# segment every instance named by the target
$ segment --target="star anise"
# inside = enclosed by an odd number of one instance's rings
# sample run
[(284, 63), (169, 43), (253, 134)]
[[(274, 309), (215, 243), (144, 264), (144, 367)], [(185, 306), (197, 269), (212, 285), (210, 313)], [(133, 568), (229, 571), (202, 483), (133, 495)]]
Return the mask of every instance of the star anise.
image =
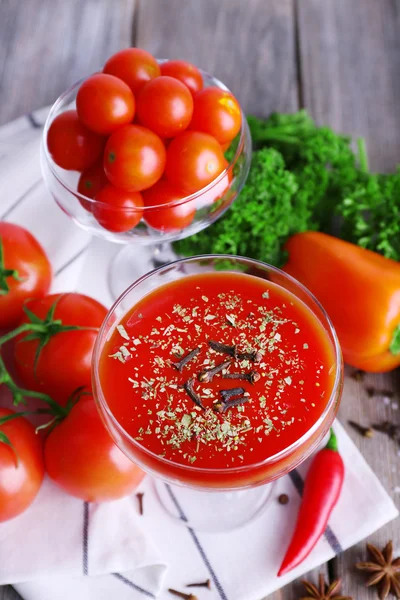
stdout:
[(312, 583), (306, 581), (302, 581), (307, 591), (308, 595), (307, 597), (303, 597), (299, 600), (353, 600), (349, 597), (335, 594), (339, 591), (341, 584), (341, 579), (335, 581), (328, 586), (325, 582), (324, 577), (321, 573), (319, 576), (319, 589)]
[(393, 544), (390, 540), (382, 551), (371, 544), (367, 544), (367, 549), (373, 561), (369, 562), (363, 562), (355, 564), (356, 568), (372, 574), (366, 583), (366, 586), (372, 586), (381, 583), (378, 595), (381, 600), (385, 600), (390, 592), (397, 598), (400, 598), (400, 557), (393, 560)]

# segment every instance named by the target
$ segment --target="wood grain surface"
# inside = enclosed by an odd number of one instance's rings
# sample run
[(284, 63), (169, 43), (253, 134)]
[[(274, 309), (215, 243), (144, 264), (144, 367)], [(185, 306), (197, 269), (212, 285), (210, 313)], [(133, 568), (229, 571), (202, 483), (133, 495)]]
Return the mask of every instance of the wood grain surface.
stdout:
[(327, 123), (341, 131), (366, 138), (372, 169), (392, 172), (400, 160), (400, 3), (396, 0), (306, 0), (297, 0), (300, 78), (302, 85), (302, 101), (319, 123)]
[(109, 55), (131, 43), (135, 9), (135, 0), (83, 0), (0, 0), (0, 125), (19, 115), (54, 102), (60, 94), (81, 77), (99, 69)]
[[(131, 43), (146, 48), (157, 56), (191, 60), (223, 80), (236, 94), (247, 112), (265, 116), (274, 110), (291, 112), (304, 105), (320, 123), (326, 123), (340, 131), (364, 136), (368, 144), (371, 168), (390, 172), (400, 160), (400, 5), (398, 0), (228, 0), (87, 0), (0, 0), (0, 123), (53, 101), (71, 83), (99, 66), (110, 53)], [(400, 421), (399, 398), (389, 400), (382, 395), (369, 398), (366, 388), (399, 390), (399, 378), (395, 375), (368, 375), (363, 382), (352, 379), (349, 368), (339, 417), (368, 462), (397, 503), (400, 486), (398, 447), (382, 434), (366, 440), (347, 426), (349, 419), (365, 424), (387, 420)], [(354, 572), (353, 565), (364, 554), (364, 541), (325, 566), (308, 575), (316, 581), (318, 571), (343, 578), (343, 592), (357, 600), (371, 600), (375, 594), (362, 588), (362, 579)], [(395, 548), (400, 548), (400, 522), (395, 521), (372, 536), (370, 541), (379, 545), (393, 537)], [(271, 595), (268, 600), (295, 600), (304, 595), (301, 585), (297, 582)], [(20, 597), (9, 587), (0, 588), (0, 600), (14, 600)]]

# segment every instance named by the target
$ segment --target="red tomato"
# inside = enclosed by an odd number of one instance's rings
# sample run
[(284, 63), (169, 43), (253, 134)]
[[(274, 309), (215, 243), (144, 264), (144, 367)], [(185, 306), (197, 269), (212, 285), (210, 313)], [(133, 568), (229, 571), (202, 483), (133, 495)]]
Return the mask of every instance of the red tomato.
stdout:
[(76, 100), (77, 112), (80, 120), (91, 130), (99, 134), (108, 135), (121, 126), (132, 122), (135, 112), (135, 99), (132, 92), (128, 86), (120, 79), (111, 75), (99, 73), (91, 76), (83, 82), (78, 91)]
[[(232, 168), (222, 177), (222, 179), (203, 194), (199, 200), (199, 205), (203, 206), (211, 204), (219, 200), (228, 190), (232, 181), (233, 177)], [(224, 168), (228, 168), (228, 163), (229, 162), (225, 161)]]
[(127, 48), (116, 53), (108, 59), (104, 67), (103, 72), (113, 75), (123, 80), (131, 89), (134, 93), (138, 92), (143, 85), (149, 81), (160, 75), (160, 68), (156, 60), (151, 54), (140, 48)]
[(104, 168), (107, 176), (111, 183), (117, 187), (132, 191), (140, 191), (150, 187), (156, 183), (162, 175), (165, 167), (166, 155), (165, 147), (161, 139), (150, 130), (138, 125), (128, 125), (119, 129), (111, 135), (106, 145), (104, 155)]
[[(87, 296), (76, 293), (47, 295), (43, 299), (28, 301), (25, 306), (41, 319), (45, 318), (52, 306), (57, 302), (54, 314), (54, 320), (61, 320), (63, 325), (81, 326), (82, 330), (64, 331), (55, 333), (41, 351), (35, 367), (35, 358), (39, 343), (39, 339), (25, 340), (25, 333), (16, 338), (14, 345), (14, 355), (16, 372), (25, 388), (46, 393), (63, 405), (78, 387), (91, 387), (91, 363), (93, 348), (99, 329), (107, 313), (107, 309), (95, 300)], [(26, 316), (22, 322), (26, 324), (29, 320)]]
[[(78, 184), (77, 190), (79, 194), (88, 198), (93, 199), (100, 190), (108, 184), (108, 180), (105, 174), (102, 161), (92, 166), (81, 174)], [(91, 213), (93, 207), (93, 203), (85, 200), (84, 198), (79, 198), (81, 205)]]
[(186, 131), (181, 134), (172, 140), (167, 149), (166, 171), (166, 175), (169, 181), (189, 193), (196, 192), (211, 183), (223, 170), (226, 162), (220, 145), (215, 138), (205, 133), (190, 131)]
[(93, 206), (92, 213), (97, 220), (105, 229), (115, 232), (124, 232), (134, 228), (138, 224), (142, 217), (143, 211), (143, 202), (142, 195), (138, 192), (133, 192), (127, 191), (117, 188), (109, 184), (96, 195), (96, 201)]
[(174, 137), (188, 127), (193, 115), (193, 99), (191, 94), (187, 87), (181, 82), (171, 77), (160, 76), (145, 85), (141, 91), (137, 101), (137, 116), (140, 123), (153, 131), (162, 138), (169, 138)]
[(70, 494), (89, 502), (103, 502), (117, 499), (131, 494), (146, 474), (129, 459), (122, 452), (114, 443), (102, 422), (92, 396), (83, 396), (75, 405), (67, 417), (51, 432), (46, 440), (44, 450), (46, 470), (51, 479)]
[(195, 95), (193, 117), (190, 125), (190, 129), (207, 133), (214, 136), (220, 144), (224, 144), (233, 140), (240, 130), (241, 126), (241, 112), (239, 104), (232, 94), (217, 87), (209, 87), (202, 90)]
[(99, 159), (104, 147), (105, 140), (88, 129), (81, 123), (75, 110), (69, 110), (62, 113), (55, 118), (51, 124), (47, 136), (47, 144), (50, 155), (56, 164), (63, 169), (70, 170), (82, 171), (86, 169)]
[(192, 94), (194, 94), (203, 88), (203, 81), (201, 73), (197, 67), (188, 62), (180, 60), (171, 60), (160, 65), (161, 75), (172, 77), (179, 80), (188, 87)]
[(19, 322), (23, 315), (23, 306), (28, 298), (40, 298), (48, 292), (52, 278), (52, 271), (50, 263), (43, 249), (37, 240), (26, 230), (20, 226), (0, 221), (0, 328), (14, 328)]
[[(34, 427), (23, 417), (19, 417), (0, 425), (0, 432), (6, 435), (13, 446), (15, 452), (6, 444), (0, 441), (0, 522), (4, 522), (17, 516), (26, 510), (34, 500), (41, 486), (44, 475), (43, 450), (40, 437), (36, 435)], [(0, 419), (15, 413), (5, 408), (0, 408)]]
[(146, 208), (144, 217), (147, 224), (155, 229), (167, 232), (179, 230), (185, 228), (193, 221), (196, 210), (195, 204), (193, 200), (175, 206), (162, 208), (162, 206), (169, 203), (178, 201), (186, 196), (186, 194), (165, 180), (160, 180), (151, 188), (145, 191), (143, 195), (144, 203), (146, 207), (153, 206), (161, 207), (149, 210)]

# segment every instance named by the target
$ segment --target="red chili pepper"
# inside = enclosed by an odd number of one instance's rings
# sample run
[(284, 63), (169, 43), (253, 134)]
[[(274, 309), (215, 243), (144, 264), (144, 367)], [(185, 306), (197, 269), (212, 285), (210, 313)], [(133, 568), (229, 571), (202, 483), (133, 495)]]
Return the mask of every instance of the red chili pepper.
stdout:
[(337, 438), (331, 428), (330, 438), (326, 447), (315, 455), (305, 480), (303, 496), (294, 533), (278, 573), (278, 577), (285, 574), (300, 564), (310, 553), (324, 532), (331, 514), (339, 498), (344, 478), (344, 463), (338, 451)]

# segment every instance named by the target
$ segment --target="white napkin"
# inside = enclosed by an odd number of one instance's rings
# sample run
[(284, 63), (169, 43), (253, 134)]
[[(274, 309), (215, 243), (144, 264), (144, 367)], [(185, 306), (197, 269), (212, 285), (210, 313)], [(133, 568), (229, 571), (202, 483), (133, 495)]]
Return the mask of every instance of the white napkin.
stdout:
[[(346, 467), (346, 476), (343, 491), (326, 533), (305, 562), (283, 578), (277, 578), (276, 573), (293, 529), (300, 501), (302, 485), (310, 461), (277, 482), (272, 499), (265, 512), (249, 525), (230, 533), (196, 533), (184, 524), (188, 508), (178, 489), (170, 489), (181, 525), (168, 516), (158, 502), (151, 478), (146, 477), (139, 490), (144, 492), (144, 516), (139, 516), (135, 496), (104, 505), (87, 504), (67, 496), (47, 480), (31, 508), (23, 515), (0, 526), (0, 584), (12, 583), (26, 600), (98, 600), (114, 598), (134, 600), (147, 597), (165, 600), (172, 598), (167, 591), (168, 587), (184, 590), (187, 583), (208, 578), (212, 581), (212, 590), (193, 590), (201, 600), (258, 600), (359, 541), (398, 515), (396, 507), (340, 424), (336, 421), (335, 428)], [(40, 125), (45, 121), (46, 109), (15, 121), (0, 129), (0, 218), (26, 226), (35, 234), (50, 255), (56, 273), (54, 289), (58, 291), (77, 290), (91, 295), (108, 306), (112, 300), (105, 279), (108, 264), (119, 247), (98, 239), (91, 240), (85, 232), (79, 229), (57, 208), (40, 181), (39, 154)], [(275, 500), (280, 493), (288, 494), (290, 501), (284, 507)]]

